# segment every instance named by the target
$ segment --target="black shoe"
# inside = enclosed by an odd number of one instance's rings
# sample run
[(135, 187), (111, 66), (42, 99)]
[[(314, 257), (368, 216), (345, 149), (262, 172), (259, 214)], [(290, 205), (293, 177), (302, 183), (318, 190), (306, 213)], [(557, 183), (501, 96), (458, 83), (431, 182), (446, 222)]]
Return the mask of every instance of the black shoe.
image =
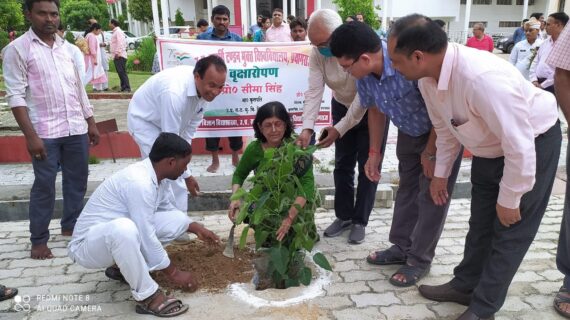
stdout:
[(131, 89), (123, 89), (125, 90), (121, 90), (121, 92), (130, 93), (131, 93)]
[(126, 281), (119, 268), (115, 266), (113, 266), (106, 268), (105, 273), (105, 274), (108, 278), (126, 283)]
[(461, 292), (457, 290), (449, 282), (442, 285), (434, 286), (424, 285), (420, 285), (418, 289), (421, 295), (428, 299), (440, 302), (453, 302), (458, 303), (465, 306), (469, 306), (471, 302), (471, 293), (467, 293)]
[(341, 220), (337, 218), (330, 226), (325, 229), (324, 234), (325, 237), (336, 237), (338, 236), (346, 229), (351, 226), (351, 222), (350, 220), (346, 221)]

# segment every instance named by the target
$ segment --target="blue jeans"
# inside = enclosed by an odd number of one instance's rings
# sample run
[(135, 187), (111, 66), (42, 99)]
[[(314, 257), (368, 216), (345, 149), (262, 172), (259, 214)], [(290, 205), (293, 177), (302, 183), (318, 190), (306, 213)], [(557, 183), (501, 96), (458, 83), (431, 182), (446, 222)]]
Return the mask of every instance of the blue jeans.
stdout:
[(55, 202), (55, 184), (59, 162), (62, 167), (63, 215), (61, 222), (61, 229), (67, 231), (72, 231), (77, 219), (83, 208), (83, 201), (87, 186), (88, 168), (88, 151), (89, 147), (87, 134), (51, 139), (42, 139), (47, 153), (47, 159), (41, 160), (32, 159), (35, 178), (30, 194), (30, 201), (29, 212), (31, 240), (33, 245), (46, 244), (49, 238), (49, 224), (53, 214)]

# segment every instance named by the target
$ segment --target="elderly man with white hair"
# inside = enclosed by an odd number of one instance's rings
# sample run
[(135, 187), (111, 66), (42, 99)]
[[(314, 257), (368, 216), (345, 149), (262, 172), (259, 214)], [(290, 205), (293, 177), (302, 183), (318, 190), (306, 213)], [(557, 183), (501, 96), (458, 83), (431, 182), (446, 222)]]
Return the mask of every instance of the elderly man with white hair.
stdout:
[[(368, 123), (365, 109), (361, 108), (356, 87), (356, 80), (340, 66), (330, 50), (329, 43), (332, 32), (343, 23), (337, 12), (329, 9), (321, 9), (314, 12), (310, 17), (308, 25), (308, 36), (313, 46), (310, 56), (309, 87), (305, 94), (303, 117), (303, 129), (297, 141), (299, 145), (305, 147), (309, 144), (313, 134), (314, 123), (317, 118), (326, 84), (333, 92), (333, 97), (331, 103), (333, 122), (334, 126), (326, 128), (327, 136), (319, 141), (320, 146), (328, 147), (335, 141), (335, 167), (334, 171), (335, 197), (334, 203), (336, 219), (325, 231), (324, 235), (328, 237), (337, 237), (347, 228), (352, 228), (347, 241), (352, 244), (359, 244), (363, 242), (365, 237), (365, 228), (372, 210), (376, 192), (377, 182), (369, 181), (364, 172), (364, 166), (368, 158), (369, 146)], [(355, 201), (354, 170), (357, 160), (359, 167), (358, 184)], [(383, 152), (383, 147), (375, 152)]]

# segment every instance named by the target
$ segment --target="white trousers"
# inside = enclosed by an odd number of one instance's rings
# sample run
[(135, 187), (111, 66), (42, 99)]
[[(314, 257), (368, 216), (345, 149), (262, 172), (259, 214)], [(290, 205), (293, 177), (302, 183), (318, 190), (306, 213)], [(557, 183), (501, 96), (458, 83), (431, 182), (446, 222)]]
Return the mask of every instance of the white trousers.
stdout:
[[(149, 276), (149, 268), (140, 250), (141, 242), (141, 236), (134, 222), (127, 218), (118, 218), (108, 222), (99, 224), (91, 227), (82, 241), (69, 248), (69, 255), (72, 260), (85, 268), (92, 269), (106, 268), (116, 264), (130, 287), (134, 300), (141, 301), (149, 297), (158, 289), (158, 284)], [(154, 223), (158, 240), (165, 245), (179, 237), (187, 231), (190, 221), (189, 217), (181, 211), (156, 212), (154, 219)]]
[[(160, 133), (153, 127), (148, 126), (147, 128), (136, 128), (131, 129), (131, 135), (139, 147), (141, 154), (141, 158), (143, 159), (147, 158), (154, 142)], [(179, 176), (177, 180), (172, 180), (166, 179), (161, 182), (162, 183), (166, 182), (169, 186), (174, 199), (174, 206), (181, 211), (186, 213), (188, 210), (188, 190), (186, 186), (185, 179)], [(145, 125), (139, 124), (138, 126)]]

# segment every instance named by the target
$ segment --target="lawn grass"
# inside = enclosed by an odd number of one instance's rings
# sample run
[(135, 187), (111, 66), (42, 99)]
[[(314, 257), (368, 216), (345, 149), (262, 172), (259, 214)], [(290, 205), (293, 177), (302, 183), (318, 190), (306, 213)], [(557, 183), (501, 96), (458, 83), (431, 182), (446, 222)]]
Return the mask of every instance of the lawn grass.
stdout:
[[(130, 84), (132, 92), (136, 91), (152, 74), (145, 72), (133, 72), (128, 74)], [(116, 92), (120, 91), (120, 81), (117, 72), (109, 72), (108, 76), (109, 78), (109, 87), (111, 91), (116, 91)], [(0, 90), (5, 91), (5, 84), (2, 77), (0, 72)], [(91, 85), (87, 85), (86, 90), (89, 94), (93, 91)]]

